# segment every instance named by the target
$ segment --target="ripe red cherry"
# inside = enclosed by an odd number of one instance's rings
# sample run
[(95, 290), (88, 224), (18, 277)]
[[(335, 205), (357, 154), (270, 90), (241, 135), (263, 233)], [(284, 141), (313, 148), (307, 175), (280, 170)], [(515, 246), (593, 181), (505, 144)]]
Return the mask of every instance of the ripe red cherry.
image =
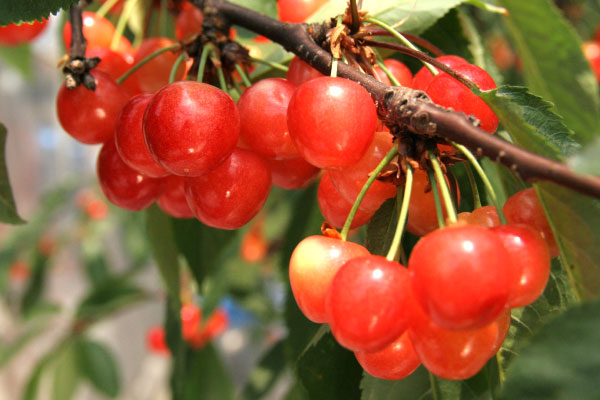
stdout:
[(169, 350), (166, 341), (166, 336), (165, 332), (164, 327), (160, 326), (153, 326), (147, 331), (146, 340), (148, 350), (154, 353), (165, 355), (169, 353)]
[(326, 302), (326, 308), (332, 333), (339, 343), (350, 350), (372, 352), (380, 350), (387, 346), (402, 334), (408, 326), (409, 322), (407, 309), (410, 290), (410, 280), (407, 269), (398, 263), (389, 261), (382, 256), (371, 255), (352, 259), (342, 266), (333, 279), (327, 293)]
[[(330, 170), (329, 174), (336, 189), (345, 200), (353, 204), (368, 178), (370, 174), (376, 167), (391, 149), (393, 145), (391, 133), (383, 132), (376, 132), (371, 144), (362, 158), (355, 164), (343, 169), (337, 170)], [(370, 213), (375, 212), (385, 200), (396, 195), (397, 189), (393, 183), (375, 180), (368, 190), (359, 207), (360, 210)]]
[(170, 175), (162, 180), (163, 182), (163, 190), (157, 201), (160, 208), (166, 213), (176, 218), (193, 218), (194, 215), (187, 202), (187, 199), (185, 195), (185, 187), (184, 178), (176, 175)]
[[(490, 133), (494, 133), (498, 124), (498, 118), (487, 104), (464, 85), (445, 73), (439, 73), (431, 82), (425, 91), (436, 104), (446, 107), (451, 107), (455, 110), (464, 112), (468, 115), (474, 115), (481, 123), (480, 128)], [(461, 73), (472, 81), (482, 90), (490, 90), (496, 88), (496, 84), (488, 73), (477, 66), (470, 64), (461, 64), (454, 67), (454, 70)]]
[(156, 162), (151, 155), (146, 144), (142, 129), (143, 116), (146, 109), (153, 96), (150, 94), (144, 94), (133, 97), (125, 104), (122, 109), (116, 124), (115, 135), (116, 146), (123, 161), (130, 167), (149, 177), (159, 178), (170, 174)]
[(492, 232), (479, 226), (472, 225), (452, 226), (437, 230), (423, 237), (413, 249), (408, 263), (413, 291), (419, 304), (431, 319), (446, 329), (477, 329), (490, 323), (498, 317), (506, 307), (514, 279), (514, 271), (510, 264), (510, 257), (501, 240)]
[(252, 224), (250, 228), (244, 233), (240, 244), (239, 254), (241, 259), (248, 263), (258, 263), (264, 261), (268, 254), (270, 245), (269, 240), (265, 237), (264, 230), (264, 218), (257, 218)]
[(192, 339), (197, 335), (200, 330), (200, 326), (202, 321), (202, 310), (198, 307), (192, 304), (186, 304), (181, 307), (180, 311), (180, 315), (182, 326), (182, 336), (186, 341), (190, 341)]
[[(398, 80), (401, 86), (411, 87), (413, 81), (413, 77), (412, 73), (408, 67), (400, 61), (393, 59), (387, 59), (383, 61), (385, 65), (393, 76)], [(381, 82), (391, 85), (392, 84), (389, 78), (386, 73), (377, 66), (376, 65), (375, 70)]]
[(583, 43), (582, 48), (583, 52), (591, 67), (595, 75), (597, 80), (600, 80), (600, 44), (595, 41), (588, 41)]
[(352, 81), (342, 78), (323, 77), (311, 80), (298, 87), (289, 104), (287, 116), (288, 128), (293, 142), (300, 153), (308, 162), (321, 168), (332, 168), (349, 166), (359, 161), (368, 148), (373, 138), (377, 121), (377, 116), (375, 106), (368, 92), (360, 85)]
[(503, 207), (503, 211), (509, 224), (525, 224), (537, 231), (547, 244), (551, 258), (557, 257), (560, 252), (549, 223), (541, 204), (534, 189), (528, 188), (515, 194), (508, 199)]
[[(141, 90), (148, 93), (152, 93), (160, 89), (168, 84), (171, 70), (178, 56), (177, 54), (167, 51), (154, 58), (139, 69), (127, 80), (133, 79)], [(151, 54), (160, 49), (173, 45), (176, 42), (167, 38), (156, 37), (145, 39), (141, 44), (135, 53), (134, 64), (136, 64)], [(179, 67), (176, 74), (176, 80), (181, 79), (185, 71), (185, 65), (182, 63)]]
[(160, 193), (161, 180), (147, 177), (132, 169), (125, 164), (118, 154), (114, 140), (110, 140), (103, 145), (98, 156), (97, 165), (97, 173), (101, 189), (109, 201), (117, 206), (133, 211), (138, 211), (148, 207), (154, 202)]
[(369, 251), (364, 247), (358, 244), (334, 238), (322, 236), (310, 236), (301, 241), (295, 248), (290, 260), (289, 271), (289, 279), (296, 303), (305, 316), (313, 322), (324, 323), (328, 322), (325, 304), (326, 295), (332, 280), (341, 266), (351, 259), (370, 255)]
[[(112, 38), (116, 31), (114, 25), (107, 19), (98, 15), (94, 12), (84, 11), (82, 15), (83, 21), (83, 33), (86, 39), (88, 49), (97, 48), (108, 48), (111, 46)], [(132, 46), (128, 39), (122, 36), (120, 40), (117, 50), (120, 53), (128, 54), (132, 53)], [(68, 21), (64, 26), (63, 31), (63, 38), (65, 49), (69, 51), (71, 43), (71, 25)]]
[(193, 81), (182, 81), (170, 84), (155, 94), (148, 106), (144, 117), (143, 128), (146, 142), (153, 157), (162, 167), (173, 174), (187, 176), (199, 176), (216, 167), (231, 153), (239, 138), (239, 117), (236, 104), (227, 93), (213, 86)]
[(195, 34), (199, 34), (202, 30), (203, 14), (199, 9), (188, 2), (184, 2), (181, 10), (175, 21), (175, 37), (179, 40), (183, 40)]
[(223, 229), (237, 229), (249, 222), (261, 209), (269, 194), (271, 183), (271, 174), (267, 163), (259, 156), (247, 150), (236, 148), (229, 157), (213, 170), (199, 177), (191, 178), (186, 178), (186, 196), (191, 209), (200, 221), (210, 226)]
[[(415, 75), (413, 80), (412, 87), (414, 89), (425, 91), (435, 76), (431, 73), (427, 67), (423, 66)], [(470, 64), (466, 60), (461, 57), (452, 55), (446, 55), (435, 58), (440, 62), (453, 69), (455, 69), (459, 65)]]
[(108, 74), (112, 79), (116, 80), (126, 72), (133, 66), (133, 58), (132, 56), (113, 51), (108, 48), (92, 48), (86, 51), (87, 58), (98, 57), (102, 60), (101, 61), (96, 68), (96, 70), (102, 71)]
[(86, 144), (93, 144), (102, 143), (113, 137), (116, 121), (122, 107), (127, 101), (128, 96), (109, 76), (102, 72), (92, 70), (91, 74), (95, 77), (96, 89), (92, 92), (81, 85), (73, 90), (69, 90), (63, 85), (60, 89), (57, 96), (57, 115), (63, 129), (76, 140)]
[(38, 36), (45, 28), (49, 20), (45, 19), (42, 22), (36, 21), (31, 23), (25, 22), (19, 25), (15, 24), (15, 23), (0, 27), (0, 46), (15, 46), (29, 42)]
[(311, 15), (318, 10), (321, 6), (327, 2), (327, 0), (278, 0), (278, 7), (279, 11), (278, 15), (280, 20), (284, 22), (299, 23), (303, 22)]
[(297, 158), (284, 160), (279, 160), (267, 159), (272, 175), (272, 181), (273, 185), (289, 190), (299, 189), (306, 186), (317, 174), (321, 170), (306, 161), (301, 157)]
[(289, 65), (288, 71), (286, 74), (286, 79), (291, 82), (297, 85), (300, 85), (309, 80), (326, 76), (321, 73), (302, 60), (295, 56), (292, 60)]
[[(319, 207), (324, 219), (336, 228), (342, 228), (349, 213), (353, 205), (343, 199), (334, 186), (330, 178), (329, 173), (325, 173), (320, 181), (317, 194)], [(368, 222), (373, 214), (357, 210), (350, 228), (356, 228), (361, 226)]]
[(515, 279), (508, 302), (508, 306), (512, 308), (525, 306), (534, 302), (543, 292), (549, 278), (550, 272), (550, 259), (548, 249), (544, 241), (536, 231), (526, 225), (504, 225), (493, 228), (491, 231), (500, 237), (511, 258), (510, 263), (515, 270)]
[(293, 83), (281, 78), (271, 78), (261, 80), (254, 84), (243, 93), (238, 102), (238, 106), (240, 118), (240, 135), (246, 144), (263, 157), (274, 159), (287, 159), (300, 157), (289, 135), (286, 118), (288, 105), (296, 87)]
[(371, 375), (377, 378), (391, 380), (399, 380), (411, 375), (421, 363), (419, 358), (415, 351), (411, 342), (407, 331), (385, 348), (376, 352), (366, 353), (368, 352), (355, 352), (355, 356), (364, 370)]

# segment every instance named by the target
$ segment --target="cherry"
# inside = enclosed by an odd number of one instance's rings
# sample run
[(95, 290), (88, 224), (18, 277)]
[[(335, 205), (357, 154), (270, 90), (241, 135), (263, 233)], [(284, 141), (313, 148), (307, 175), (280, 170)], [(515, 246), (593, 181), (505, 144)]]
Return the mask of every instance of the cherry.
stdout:
[(182, 3), (182, 8), (175, 22), (175, 37), (179, 40), (183, 40), (193, 35), (198, 34), (202, 31), (202, 25), (204, 18), (203, 13), (196, 7), (187, 1)]
[(182, 81), (170, 84), (156, 93), (147, 107), (144, 118), (143, 129), (147, 145), (153, 157), (164, 169), (176, 175), (193, 176), (201, 175), (214, 168), (230, 155), (239, 138), (239, 117), (236, 104), (227, 93), (211, 85), (192, 81)]
[(503, 211), (509, 224), (522, 224), (527, 225), (536, 230), (545, 241), (551, 258), (557, 257), (560, 252), (549, 223), (541, 204), (534, 189), (528, 188), (515, 194), (508, 199), (503, 207)]
[(300, 153), (308, 162), (321, 168), (332, 168), (349, 166), (359, 161), (368, 148), (373, 138), (377, 121), (377, 115), (375, 106), (368, 92), (356, 82), (341, 78), (323, 77), (308, 81), (298, 87), (289, 103), (287, 118), (289, 132), (293, 142)]
[(150, 94), (143, 94), (131, 98), (123, 107), (116, 124), (115, 133), (115, 138), (117, 149), (123, 161), (130, 167), (149, 177), (159, 178), (170, 174), (157, 163), (151, 155), (146, 144), (142, 128), (144, 113), (153, 96)]
[(495, 227), (500, 225), (500, 220), (497, 212), (495, 206), (484, 206), (476, 209), (472, 212), (463, 212), (458, 215), (459, 220), (465, 221), (467, 223), (473, 225), (478, 225), (484, 227), (490, 228)]
[(154, 202), (160, 193), (161, 180), (147, 177), (132, 169), (124, 163), (118, 154), (114, 140), (110, 140), (103, 145), (98, 156), (97, 165), (97, 173), (101, 189), (110, 202), (120, 207), (133, 211), (138, 211), (148, 207)]
[[(153, 93), (168, 84), (171, 69), (177, 58), (177, 54), (170, 51), (166, 51), (145, 64), (127, 79), (133, 79), (141, 90), (148, 93)], [(173, 45), (175, 43), (172, 39), (157, 37), (145, 39), (138, 48), (134, 60), (134, 64), (136, 64), (151, 54), (160, 49)], [(176, 76), (177, 80), (181, 79), (185, 70), (185, 66), (182, 62), (177, 71)]]
[[(116, 4), (110, 9), (109, 13), (116, 15), (119, 15), (123, 10), (125, 0), (118, 0)], [(99, 0), (103, 5), (105, 3), (109, 0)]]
[(320, 170), (320, 169), (305, 161), (301, 156), (297, 158), (284, 160), (278, 160), (268, 159), (267, 161), (270, 167), (272, 175), (272, 181), (273, 185), (289, 190), (299, 189), (306, 186), (310, 183)]
[(133, 57), (129, 55), (113, 51), (108, 48), (98, 48), (92, 48), (86, 51), (87, 58), (98, 57), (102, 60), (101, 61), (96, 68), (96, 70), (102, 71), (108, 74), (115, 81), (131, 68), (133, 65)]
[(92, 92), (81, 85), (72, 91), (62, 85), (57, 96), (57, 114), (60, 124), (67, 133), (80, 142), (87, 144), (95, 144), (102, 143), (113, 137), (116, 121), (122, 107), (127, 101), (127, 94), (104, 72), (92, 70), (91, 73), (94, 77), (96, 82), (96, 89)]
[[(331, 180), (329, 173), (325, 173), (321, 179), (318, 189), (318, 202), (321, 213), (327, 222), (337, 228), (342, 228), (349, 213), (353, 205), (342, 198), (335, 188)], [(367, 223), (373, 214), (357, 210), (350, 228), (356, 228)]]
[(305, 316), (313, 322), (322, 323), (328, 322), (325, 303), (327, 291), (335, 275), (341, 266), (351, 259), (370, 255), (369, 251), (364, 247), (358, 244), (330, 237), (320, 236), (311, 236), (302, 240), (295, 248), (290, 260), (289, 271), (289, 277), (292, 290), (298, 306)]
[(600, 81), (600, 43), (593, 41), (588, 41), (583, 43), (582, 48), (583, 52), (591, 67), (596, 77), (596, 79)]
[[(329, 174), (336, 189), (345, 200), (353, 204), (370, 174), (377, 166), (393, 146), (392, 135), (386, 132), (376, 132), (372, 142), (370, 146), (362, 158), (355, 164), (341, 170), (330, 170)], [(360, 210), (370, 213), (375, 212), (385, 200), (396, 195), (397, 189), (393, 183), (375, 180), (369, 188), (359, 207)]]
[[(107, 19), (89, 11), (84, 11), (82, 15), (83, 21), (83, 33), (87, 43), (87, 49), (98, 48), (110, 48), (113, 36), (116, 32), (114, 25)], [(131, 44), (127, 38), (121, 36), (117, 50), (118, 53), (128, 54), (132, 53), (132, 48)], [(71, 43), (71, 25), (68, 21), (64, 26), (63, 31), (63, 38), (65, 49), (69, 51)]]
[(147, 346), (150, 351), (154, 353), (165, 355), (169, 353), (169, 350), (166, 341), (166, 335), (164, 327), (158, 325), (152, 327), (148, 329), (146, 336), (146, 340)]
[(256, 222), (252, 224), (251, 228), (244, 233), (240, 246), (240, 258), (248, 263), (258, 263), (264, 261), (269, 251), (269, 242), (265, 237), (263, 232), (264, 222), (264, 218), (257, 218)]
[(388, 261), (384, 257), (373, 255), (362, 257), (354, 258), (343, 265), (335, 275), (328, 290), (326, 298), (326, 308), (330, 326), (334, 336), (341, 345), (353, 351), (361, 351), (372, 352), (380, 350), (387, 346), (402, 334), (408, 326), (409, 322), (407, 310), (410, 287), (410, 280), (407, 269), (395, 262)]
[(225, 310), (221, 309), (217, 309), (208, 319), (204, 324), (197, 325), (197, 329), (195, 330), (194, 335), (187, 340), (192, 348), (198, 349), (205, 345), (207, 342), (221, 334), (227, 327), (229, 323), (229, 318)]
[(292, 142), (288, 130), (286, 118), (288, 105), (296, 87), (293, 83), (281, 78), (268, 78), (255, 83), (243, 93), (238, 102), (238, 106), (240, 118), (240, 135), (247, 145), (260, 155), (267, 158), (282, 159), (298, 158), (300, 155)]
[(269, 194), (271, 183), (271, 174), (267, 163), (259, 156), (247, 150), (236, 148), (230, 156), (213, 170), (201, 176), (193, 178), (186, 178), (186, 196), (191, 209), (199, 220), (209, 226), (224, 229), (237, 229), (249, 222), (261, 209)]
[(513, 286), (508, 302), (508, 306), (512, 308), (521, 307), (533, 303), (543, 292), (549, 278), (550, 272), (550, 257), (546, 244), (539, 234), (527, 225), (504, 225), (493, 228), (491, 231), (497, 235), (503, 241), (504, 245), (508, 252), (511, 259), (510, 263), (515, 270)]
[[(413, 77), (412, 73), (406, 65), (399, 61), (394, 59), (387, 59), (383, 61), (385, 65), (393, 76), (397, 79), (401, 86), (408, 87), (412, 87)], [(382, 82), (389, 85), (393, 85), (387, 75), (382, 69), (375, 65), (375, 69), (377, 76)]]
[(190, 341), (197, 335), (200, 330), (200, 325), (202, 321), (202, 310), (198, 307), (192, 304), (186, 304), (181, 307), (180, 311), (180, 315), (182, 326), (181, 325), (182, 332), (182, 336), (186, 341)]
[(187, 199), (185, 193), (185, 185), (184, 178), (176, 175), (170, 175), (162, 180), (163, 182), (163, 190), (157, 201), (160, 208), (166, 213), (176, 218), (193, 218), (194, 215), (187, 202)]
[(279, 10), (278, 15), (280, 20), (284, 22), (299, 23), (303, 22), (311, 15), (318, 10), (321, 6), (327, 2), (327, 0), (278, 0), (278, 8)]
[(26, 261), (20, 260), (15, 260), (9, 267), (9, 275), (12, 282), (16, 283), (20, 283), (24, 282), (28, 279), (31, 274), (31, 266)]
[(296, 56), (292, 60), (289, 65), (288, 71), (286, 74), (286, 79), (291, 82), (299, 86), (309, 80), (326, 76), (324, 75)]
[[(423, 66), (415, 75), (413, 80), (412, 87), (414, 89), (425, 91), (435, 76), (433, 75), (427, 67)], [(440, 62), (453, 69), (455, 69), (458, 65), (462, 65), (469, 64), (466, 60), (461, 57), (453, 55), (445, 55), (436, 58), (436, 60)]]
[(447, 329), (476, 329), (491, 323), (506, 308), (512, 285), (515, 279), (510, 257), (500, 238), (491, 231), (476, 225), (461, 225), (448, 227), (434, 231), (421, 239), (413, 249), (408, 262), (413, 291), (420, 306), (435, 323)]
[(15, 23), (0, 27), (0, 46), (17, 46), (21, 44), (29, 42), (41, 34), (47, 25), (48, 21), (49, 20), (45, 19), (41, 21), (27, 22), (22, 23), (19, 25)]
[(366, 372), (377, 378), (391, 380), (400, 380), (412, 374), (421, 363), (419, 358), (414, 349), (407, 331), (389, 345), (381, 350), (374, 352), (355, 352), (355, 356), (359, 363)]

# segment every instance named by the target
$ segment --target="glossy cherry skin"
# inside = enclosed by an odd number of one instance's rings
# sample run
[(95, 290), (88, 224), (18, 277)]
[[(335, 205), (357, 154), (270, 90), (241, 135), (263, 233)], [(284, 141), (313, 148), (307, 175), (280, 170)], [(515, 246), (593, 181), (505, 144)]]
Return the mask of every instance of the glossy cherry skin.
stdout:
[(377, 121), (377, 116), (375, 106), (368, 92), (360, 85), (352, 81), (342, 78), (323, 77), (311, 80), (298, 87), (289, 103), (287, 118), (288, 128), (293, 142), (304, 159), (316, 166), (322, 168), (333, 168), (349, 166), (359, 161), (368, 148), (373, 138)]
[(96, 68), (96, 70), (102, 71), (108, 74), (115, 81), (131, 68), (133, 65), (133, 57), (129, 55), (113, 51), (108, 48), (100, 48), (92, 48), (86, 51), (86, 57), (90, 58), (95, 57), (99, 57), (101, 61)]
[(149, 103), (153, 96), (150, 94), (143, 94), (134, 97), (125, 104), (122, 109), (116, 124), (115, 135), (116, 146), (123, 161), (130, 167), (149, 177), (159, 178), (170, 174), (157, 163), (151, 155), (146, 144), (142, 129), (142, 125), (144, 113)]
[(375, 352), (355, 352), (355, 356), (362, 368), (372, 376), (382, 379), (393, 380), (399, 380), (408, 376), (417, 369), (421, 363), (419, 358), (414, 349), (407, 330), (399, 338), (383, 349)]
[(95, 77), (96, 89), (92, 91), (87, 89), (82, 85), (73, 90), (69, 90), (62, 84), (57, 96), (57, 114), (60, 124), (67, 133), (80, 142), (87, 144), (95, 144), (102, 143), (113, 137), (116, 121), (122, 107), (127, 102), (128, 96), (109, 76), (102, 72), (92, 70), (91, 74)]
[[(318, 189), (318, 202), (321, 213), (327, 222), (337, 228), (341, 229), (353, 205), (343, 199), (334, 186), (328, 173), (325, 173), (321, 179)], [(368, 222), (373, 214), (357, 210), (350, 228), (356, 228), (361, 226)]]
[(515, 278), (508, 302), (508, 306), (511, 308), (521, 307), (533, 303), (543, 293), (550, 275), (550, 258), (547, 246), (544, 241), (538, 233), (527, 225), (501, 225), (490, 230), (497, 235), (501, 239), (511, 258), (511, 264), (515, 271)]
[(215, 168), (230, 155), (239, 138), (239, 115), (235, 103), (227, 93), (213, 86), (193, 81), (182, 81), (170, 84), (156, 93), (147, 107), (144, 118), (143, 129), (148, 147), (155, 160), (165, 169), (173, 174), (185, 176), (199, 176)]
[(203, 20), (203, 14), (199, 9), (188, 2), (184, 2), (181, 10), (175, 21), (175, 37), (179, 40), (183, 40), (193, 35), (201, 33)]
[(490, 228), (495, 227), (500, 225), (500, 220), (496, 208), (493, 206), (484, 206), (476, 209), (472, 212), (463, 212), (458, 215), (459, 221), (463, 221), (469, 224), (474, 225), (478, 225), (483, 227)]
[(318, 173), (320, 169), (307, 162), (303, 158), (299, 157), (298, 158), (283, 160), (279, 160), (267, 159), (272, 175), (272, 181), (273, 185), (289, 190), (293, 190), (302, 188), (308, 185)]
[(288, 70), (286, 74), (286, 79), (291, 82), (299, 86), (309, 80), (326, 76), (321, 73), (302, 60), (295, 56), (290, 63)]
[(160, 354), (164, 355), (170, 353), (166, 342), (166, 336), (165, 332), (164, 327), (160, 326), (153, 326), (147, 331), (146, 340), (148, 350), (154, 353)]
[[(167, 51), (154, 58), (139, 69), (128, 79), (133, 79), (141, 90), (147, 93), (153, 93), (167, 85), (172, 67), (176, 60), (178, 55), (170, 51)], [(175, 43), (172, 39), (157, 37), (144, 39), (135, 54), (134, 64), (136, 64), (151, 54), (160, 49), (173, 45)], [(185, 65), (182, 63), (179, 67), (176, 74), (176, 80), (181, 79), (185, 71)]]
[(332, 280), (341, 266), (351, 259), (370, 255), (369, 251), (364, 247), (358, 244), (334, 238), (322, 236), (310, 236), (301, 241), (295, 248), (290, 260), (289, 271), (289, 279), (296, 303), (305, 316), (312, 321), (318, 323), (328, 323), (328, 318), (326, 310), (326, 295)]
[(187, 202), (197, 218), (206, 225), (222, 229), (236, 229), (241, 227), (251, 220), (261, 209), (269, 195), (271, 184), (271, 175), (268, 165), (264, 159), (252, 152), (247, 150), (236, 148), (229, 157), (213, 170), (199, 177), (185, 179)]
[[(413, 79), (412, 86), (410, 86), (414, 89), (421, 90), (425, 91), (435, 76), (431, 73), (427, 67), (423, 66), (415, 75)], [(452, 55), (446, 55), (435, 58), (436, 60), (444, 64), (453, 69), (459, 65), (470, 64), (466, 60), (461, 57)]]
[(506, 307), (514, 279), (514, 271), (510, 264), (510, 257), (500, 238), (488, 229), (473, 225), (458, 225), (437, 230), (423, 237), (413, 249), (408, 262), (413, 292), (418, 303), (434, 322), (447, 329), (477, 329), (490, 323), (498, 317)]
[(288, 105), (297, 85), (280, 78), (269, 78), (261, 80), (254, 84), (243, 93), (238, 102), (238, 107), (240, 118), (240, 136), (254, 151), (266, 158), (277, 159), (288, 159), (301, 157), (290, 138), (286, 120)]
[[(362, 188), (372, 172), (391, 149), (393, 145), (391, 133), (383, 132), (376, 132), (371, 144), (362, 158), (355, 164), (343, 169), (329, 171), (331, 179), (336, 189), (345, 200), (351, 203), (355, 201)], [(370, 187), (362, 201), (359, 207), (360, 210), (370, 213), (375, 212), (385, 200), (396, 195), (397, 189), (393, 183), (375, 180)]]
[(160, 208), (166, 213), (175, 218), (193, 218), (194, 214), (188, 204), (185, 192), (185, 184), (183, 176), (170, 175), (162, 180), (163, 182), (163, 190), (157, 201)]
[(536, 230), (545, 241), (548, 247), (549, 253), (551, 258), (557, 257), (560, 253), (557, 243), (545, 213), (534, 189), (528, 188), (515, 194), (508, 199), (503, 207), (503, 211), (509, 224), (525, 224)]
[(391, 262), (380, 256), (371, 255), (363, 257), (354, 258), (344, 264), (333, 278), (326, 297), (326, 308), (332, 333), (338, 342), (343, 346), (353, 351), (362, 351), (371, 352), (378, 351), (387, 346), (400, 336), (407, 328), (409, 324), (408, 301), (410, 294), (410, 280), (407, 269), (395, 262)]
[(318, 10), (321, 6), (327, 2), (327, 0), (278, 0), (278, 10), (279, 8), (278, 16), (280, 20), (284, 22), (299, 23), (303, 22), (311, 15)]
[(109, 201), (115, 205), (133, 211), (138, 211), (149, 207), (157, 198), (160, 193), (161, 187), (161, 180), (147, 177), (132, 169), (124, 163), (118, 154), (114, 140), (110, 140), (103, 145), (98, 156), (97, 165), (97, 173), (101, 189)]
[[(113, 36), (116, 31), (114, 25), (107, 19), (98, 15), (94, 12), (84, 11), (82, 15), (83, 21), (83, 33), (87, 42), (87, 49), (98, 48), (110, 48)], [(120, 53), (128, 54), (132, 53), (132, 46), (128, 39), (122, 36), (119, 42), (117, 50)], [(65, 49), (69, 51), (71, 43), (71, 24), (67, 21), (63, 29), (63, 38)]]
[[(413, 77), (412, 73), (406, 65), (399, 61), (394, 59), (387, 59), (383, 61), (385, 65), (393, 76), (397, 79), (401, 86), (408, 87), (412, 87)], [(387, 84), (392, 85), (391, 81), (385, 72), (376, 65), (375, 70), (377, 75), (382, 82)]]
[(15, 46), (29, 42), (38, 36), (45, 28), (49, 20), (45, 19), (42, 22), (36, 21), (32, 23), (25, 22), (19, 25), (15, 24), (15, 23), (0, 27), (0, 46)]

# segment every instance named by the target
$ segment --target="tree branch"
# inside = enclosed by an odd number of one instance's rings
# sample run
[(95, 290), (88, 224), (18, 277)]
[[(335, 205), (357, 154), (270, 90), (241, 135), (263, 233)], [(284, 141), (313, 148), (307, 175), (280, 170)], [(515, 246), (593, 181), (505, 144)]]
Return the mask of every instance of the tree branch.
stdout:
[[(529, 152), (475, 127), (472, 120), (463, 113), (450, 111), (433, 104), (427, 95), (423, 92), (404, 87), (391, 87), (343, 63), (339, 63), (337, 75), (355, 81), (363, 86), (371, 95), (377, 106), (380, 118), (389, 126), (395, 125), (414, 133), (429, 136), (437, 135), (464, 145), (476, 151), (479, 156), (486, 156), (501, 163), (511, 169), (528, 182), (539, 180), (549, 181), (593, 197), (600, 198), (600, 178), (576, 174), (563, 164)], [(194, 4), (203, 10), (204, 14), (219, 15), (229, 22), (241, 26), (266, 37), (279, 44), (324, 74), (329, 75), (333, 57), (318, 44), (326, 42), (327, 29), (334, 25), (326, 24), (298, 24), (284, 23), (222, 0), (193, 0)]]
[(82, 15), (84, 7), (88, 4), (87, 0), (82, 0), (77, 4), (71, 5), (69, 19), (71, 26), (71, 41), (68, 59), (63, 68), (63, 73), (66, 75), (65, 80), (65, 84), (68, 89), (75, 89), (79, 84), (83, 84), (87, 89), (95, 90), (95, 80), (89, 71), (97, 66), (100, 61), (98, 57), (89, 59), (85, 57), (87, 42), (83, 33), (83, 19)]

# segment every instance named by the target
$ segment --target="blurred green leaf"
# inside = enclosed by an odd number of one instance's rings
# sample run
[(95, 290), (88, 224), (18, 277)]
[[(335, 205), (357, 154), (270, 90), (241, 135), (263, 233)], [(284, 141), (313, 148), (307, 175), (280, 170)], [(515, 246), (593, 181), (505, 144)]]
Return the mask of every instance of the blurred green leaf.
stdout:
[(75, 341), (72, 341), (63, 348), (57, 356), (56, 361), (54, 364), (54, 369), (52, 387), (52, 400), (70, 400), (75, 392), (79, 383), (81, 376), (78, 364), (77, 346), (75, 345)]
[(84, 298), (77, 308), (76, 317), (86, 319), (96, 319), (111, 313), (118, 309), (131, 303), (146, 298), (144, 292), (139, 288), (124, 280), (118, 279), (112, 279), (99, 286), (93, 288)]
[(21, 307), (23, 314), (28, 314), (35, 305), (40, 301), (45, 285), (45, 279), (47, 274), (48, 262), (48, 258), (43, 255), (38, 251), (35, 251), (34, 256), (34, 260), (31, 267), (31, 274), (22, 300)]
[(186, 375), (184, 392), (182, 400), (200, 400), (204, 399), (211, 400), (215, 399), (226, 400), (234, 398), (233, 383), (228, 371), (226, 369), (213, 345), (209, 343), (199, 350), (195, 352)]
[(259, 362), (252, 370), (245, 386), (242, 392), (241, 398), (245, 400), (258, 400), (264, 398), (265, 394), (271, 389), (277, 380), (285, 370), (285, 355), (283, 342), (279, 342), (273, 346), (264, 354)]
[(13, 194), (10, 184), (6, 165), (5, 150), (7, 135), (7, 131), (4, 125), (0, 123), (0, 223), (17, 224), (21, 224), (25, 222), (19, 216), (17, 212)]
[(179, 252), (175, 243), (174, 232), (171, 223), (170, 217), (161, 210), (156, 204), (146, 210), (146, 231), (152, 254), (157, 265), (170, 296), (178, 299), (180, 286), (179, 279), (179, 261), (178, 256)]
[(109, 349), (103, 344), (84, 338), (82, 338), (76, 341), (76, 351), (78, 358), (78, 366), (82, 376), (88, 379), (97, 390), (110, 397), (116, 397), (120, 390), (120, 379), (118, 371), (118, 366)]
[(278, 13), (277, 0), (230, 0), (230, 2), (252, 10), (257, 12), (268, 16), (273, 18), (277, 18)]
[(29, 343), (33, 339), (41, 333), (45, 331), (45, 327), (35, 326), (21, 334), (20, 336), (9, 343), (4, 343), (0, 344), (0, 369), (5, 365)]
[(0, 46), (0, 59), (17, 70), (29, 81), (33, 76), (33, 58), (31, 48), (28, 43), (23, 45), (11, 47), (5, 46)]
[(509, 368), (502, 395), (503, 399), (538, 400), (594, 400), (600, 398), (600, 339), (600, 303), (595, 302), (578, 306), (568, 310), (545, 325), (535, 334), (529, 345), (523, 348), (520, 355)]
[(26, 21), (39, 20), (43, 18), (47, 18), (50, 14), (56, 14), (61, 8), (68, 9), (70, 5), (76, 3), (74, 0), (3, 0), (0, 4), (0, 26), (21, 21)]
[(394, 381), (375, 378), (364, 371), (360, 386), (362, 391), (361, 400), (388, 400), (399, 399), (414, 400), (418, 399), (423, 400), (429, 400), (432, 398), (429, 374), (427, 370), (421, 366), (417, 370), (407, 377), (401, 380)]
[(35, 400), (37, 396), (38, 389), (43, 372), (59, 353), (50, 352), (43, 356), (37, 363), (34, 368), (25, 385), (21, 398), (23, 400)]

